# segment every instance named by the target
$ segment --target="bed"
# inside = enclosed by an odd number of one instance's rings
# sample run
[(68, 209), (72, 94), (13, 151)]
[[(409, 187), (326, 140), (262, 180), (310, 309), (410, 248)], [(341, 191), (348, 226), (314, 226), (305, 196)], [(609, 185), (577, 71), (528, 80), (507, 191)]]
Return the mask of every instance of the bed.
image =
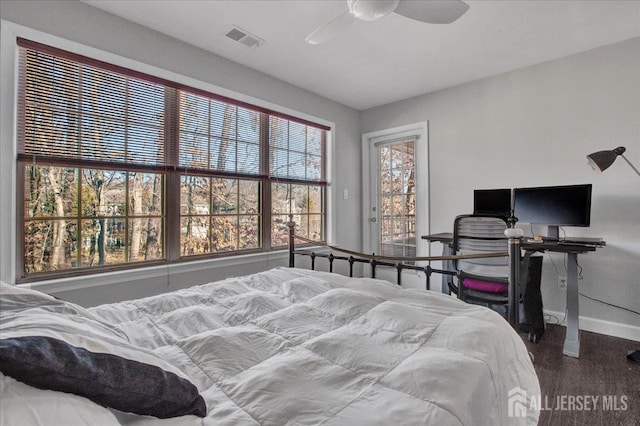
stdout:
[(1, 424), (176, 425), (468, 425), (535, 425), (539, 416), (534, 403), (541, 391), (531, 360), (521, 338), (501, 316), (488, 309), (467, 304), (446, 295), (425, 290), (405, 289), (386, 281), (368, 278), (351, 278), (333, 273), (281, 267), (260, 273), (227, 279), (161, 295), (86, 309), (33, 290), (2, 284), (0, 319), (0, 362)]

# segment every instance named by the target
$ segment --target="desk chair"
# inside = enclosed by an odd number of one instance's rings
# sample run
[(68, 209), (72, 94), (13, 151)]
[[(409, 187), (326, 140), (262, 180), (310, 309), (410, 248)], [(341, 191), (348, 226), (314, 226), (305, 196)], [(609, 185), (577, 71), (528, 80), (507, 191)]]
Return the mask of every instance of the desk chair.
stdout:
[[(503, 305), (505, 313), (508, 302), (509, 274), (509, 257), (496, 257), (492, 258), (464, 259), (452, 261), (457, 276), (457, 284), (454, 279), (449, 281), (449, 287), (460, 299), (468, 302), (492, 305)], [(499, 252), (508, 252), (508, 240), (504, 233), (508, 226), (506, 220), (500, 216), (482, 215), (460, 215), (455, 218), (453, 236), (452, 251), (454, 255)]]

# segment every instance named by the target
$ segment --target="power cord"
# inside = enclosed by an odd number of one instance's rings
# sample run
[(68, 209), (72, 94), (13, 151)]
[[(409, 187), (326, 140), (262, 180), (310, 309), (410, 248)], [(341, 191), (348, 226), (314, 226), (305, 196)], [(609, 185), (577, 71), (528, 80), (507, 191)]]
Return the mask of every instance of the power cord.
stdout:
[[(597, 299), (591, 297), (579, 292), (579, 295), (588, 299), (613, 307), (627, 311), (635, 314), (640, 316), (640, 312), (624, 307), (607, 302)], [(626, 358), (630, 361), (640, 364), (640, 349), (635, 351), (629, 351)], [(583, 269), (578, 263), (579, 271), (579, 279), (583, 279), (582, 274)]]
[(596, 302), (602, 303), (606, 305), (614, 307), (633, 313), (640, 316), (640, 312), (624, 307), (606, 302), (598, 299), (593, 298), (582, 293), (579, 293), (579, 295)]
[[(565, 309), (564, 315), (561, 321), (559, 318), (554, 315), (549, 314), (545, 314), (545, 322), (550, 324), (553, 325), (558, 325), (562, 324), (565, 320), (567, 315), (567, 310)], [(556, 322), (551, 322), (550, 320), (551, 318), (555, 319)], [(549, 320), (546, 319), (549, 318)]]
[[(624, 310), (628, 311), (637, 315), (640, 315), (640, 312), (624, 307), (607, 302), (597, 299), (591, 297), (583, 293), (579, 292), (579, 295), (596, 302), (602, 303), (606, 305), (618, 308)], [(583, 269), (579, 263), (577, 263), (578, 271), (578, 279), (581, 280), (583, 279), (582, 273)]]

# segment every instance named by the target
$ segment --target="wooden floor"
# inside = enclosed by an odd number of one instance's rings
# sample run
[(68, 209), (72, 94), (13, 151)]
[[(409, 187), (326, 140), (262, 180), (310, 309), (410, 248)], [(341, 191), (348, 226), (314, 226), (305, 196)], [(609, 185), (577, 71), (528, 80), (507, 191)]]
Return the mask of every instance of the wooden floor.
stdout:
[[(541, 411), (539, 425), (545, 426), (552, 425), (600, 425), (604, 426), (617, 425), (640, 425), (640, 364), (626, 360), (627, 351), (640, 349), (640, 342), (636, 342), (584, 331), (580, 332), (581, 343), (579, 359), (563, 356), (562, 351), (565, 333), (565, 327), (549, 325), (538, 344), (531, 343), (523, 336), (526, 346), (534, 356), (534, 365), (539, 378), (542, 394), (542, 406), (551, 407)], [(598, 398), (591, 410), (570, 410), (573, 399), (575, 408), (587, 401), (594, 402), (593, 396)], [(608, 409), (604, 409), (604, 398), (610, 398), (606, 403), (612, 403)], [(559, 411), (558, 406), (565, 409)]]

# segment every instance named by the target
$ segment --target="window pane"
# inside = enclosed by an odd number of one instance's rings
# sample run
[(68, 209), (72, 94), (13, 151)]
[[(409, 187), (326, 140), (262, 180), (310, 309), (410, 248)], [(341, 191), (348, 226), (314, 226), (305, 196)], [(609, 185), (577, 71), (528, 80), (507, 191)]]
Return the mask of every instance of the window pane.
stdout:
[(278, 117), (270, 116), (269, 137), (270, 145), (277, 148), (288, 149), (288, 120), (282, 119)]
[(277, 183), (272, 183), (272, 212), (276, 214), (290, 213), (290, 202), (289, 204), (290, 196), (289, 194), (290, 190), (290, 185)]
[(211, 160), (209, 168), (213, 170), (225, 171), (232, 173), (236, 172), (236, 142), (232, 140), (224, 139), (225, 138), (219, 139), (211, 139)]
[(165, 92), (164, 87), (159, 85), (140, 80), (130, 79), (128, 88), (129, 94), (129, 118), (130, 122), (139, 123), (155, 124), (159, 127), (163, 127), (164, 121), (165, 106), (164, 104)]
[[(271, 231), (272, 247), (280, 247), (284, 246), (288, 244), (288, 229), (287, 224), (289, 220), (288, 215), (272, 215), (271, 227), (272, 227)], [(295, 232), (298, 233), (299, 229), (300, 220), (294, 216), (294, 220), (297, 226)]]
[(180, 134), (180, 165), (185, 167), (207, 169), (209, 164), (209, 141), (206, 136), (198, 134), (184, 132)]
[(187, 133), (198, 133), (206, 136), (209, 131), (209, 102), (206, 98), (185, 92), (180, 92), (179, 109), (180, 107), (180, 131)]
[(403, 216), (405, 213), (403, 198), (403, 196), (393, 196), (392, 199), (392, 214), (395, 216)]
[(258, 181), (239, 180), (239, 204), (238, 208), (240, 213), (245, 213), (256, 214), (260, 212), (260, 185)]
[(388, 196), (381, 196), (380, 199), (380, 216), (383, 217), (388, 217), (392, 215), (392, 197)]
[(260, 247), (260, 228), (259, 224), (260, 216), (254, 215), (240, 215), (239, 236), (239, 249), (252, 249)]
[(307, 153), (318, 156), (322, 156), (323, 152), (322, 145), (322, 135), (323, 131), (317, 128), (311, 127), (307, 127)]
[(186, 216), (181, 219), (181, 256), (188, 256), (209, 253), (211, 250), (209, 239), (209, 217)]
[(212, 252), (220, 252), (237, 250), (238, 246), (237, 242), (238, 234), (238, 223), (237, 216), (214, 216), (212, 219)]
[(288, 170), (287, 177), (295, 179), (304, 179), (306, 175), (306, 168), (305, 155), (294, 151), (290, 151), (289, 154), (288, 166)]
[(260, 115), (258, 112), (249, 110), (244, 108), (238, 108), (237, 113), (237, 139), (240, 141), (245, 141), (252, 142), (259, 141), (260, 125)]
[(320, 156), (310, 155), (306, 155), (306, 161), (305, 165), (306, 169), (306, 180), (316, 181), (320, 181), (322, 177), (322, 160)]
[(294, 122), (289, 122), (289, 133), (288, 150), (294, 150), (298, 152), (306, 152), (306, 126), (302, 124)]
[(81, 229), (82, 245), (82, 260), (83, 266), (95, 266), (113, 264), (125, 263), (125, 250), (126, 242), (125, 225), (126, 221), (122, 219), (109, 218), (111, 219), (97, 219), (83, 220)]
[(128, 230), (129, 262), (136, 262), (150, 260), (158, 260), (162, 259), (162, 220), (158, 218), (139, 218), (130, 220)]
[(323, 213), (323, 204), (322, 200), (323, 188), (318, 186), (309, 186), (308, 212), (313, 213)]
[(187, 92), (179, 91), (180, 95), (180, 165), (184, 166), (230, 173), (259, 174), (260, 170), (260, 136), (261, 114), (255, 111)]
[(382, 242), (386, 243), (390, 243), (392, 239), (391, 234), (391, 219), (385, 218), (381, 220), (381, 231), (380, 229), (381, 234), (380, 237)]
[(77, 260), (77, 231), (76, 222), (64, 220), (44, 220), (40, 221), (27, 221), (24, 226), (25, 243), (24, 248), (24, 266), (27, 273), (47, 272), (64, 270), (78, 267)]
[(74, 217), (77, 213), (77, 203), (75, 197), (77, 193), (77, 170), (73, 168), (45, 167), (46, 166), (25, 166), (24, 185), (25, 189), (24, 198), (24, 218), (45, 217)]
[(238, 198), (238, 181), (234, 179), (212, 179), (212, 202), (213, 208), (212, 213), (217, 214), (228, 214), (237, 212)]
[(324, 240), (323, 223), (323, 215), (310, 215), (309, 218), (309, 235), (308, 233), (310, 239), (319, 241)]
[(291, 213), (308, 213), (308, 186), (304, 185), (291, 185), (291, 201), (292, 209)]
[(206, 215), (210, 214), (210, 178), (195, 176), (182, 176), (181, 181), (180, 208), (181, 214), (198, 215)]
[(320, 181), (323, 177), (322, 167), (323, 143), (322, 130), (299, 123), (272, 116), (269, 123), (270, 176), (284, 178), (312, 181)]
[(288, 169), (288, 157), (289, 151), (280, 149), (276, 149), (271, 151), (270, 164), (270, 172), (272, 176), (281, 177), (287, 177)]
[(164, 150), (162, 145), (164, 134), (163, 136), (164, 129), (159, 126), (135, 125), (131, 125), (127, 127), (127, 134), (128, 138), (127, 145), (127, 162), (136, 163), (153, 164), (154, 159), (160, 157), (164, 157)]
[(126, 214), (126, 188), (125, 186), (126, 176), (125, 172), (112, 171), (95, 169), (84, 169), (82, 172), (83, 179), (82, 192), (83, 215), (94, 216), (121, 216)]
[(237, 164), (237, 172), (247, 174), (258, 174), (260, 161), (259, 148), (259, 144), (238, 142), (237, 147), (237, 153), (238, 157)]
[(228, 103), (214, 100), (208, 100), (211, 104), (211, 135), (220, 138), (227, 140), (236, 140), (236, 127), (237, 123), (236, 119), (237, 115), (237, 107)]
[(163, 182), (161, 174), (138, 172), (131, 172), (128, 174), (129, 196), (129, 216), (160, 216), (162, 213), (162, 203), (161, 205)]
[(390, 153), (391, 169), (401, 169), (403, 164), (403, 149), (402, 144), (398, 143), (392, 145), (390, 149)]
[(81, 79), (83, 91), (82, 102), (81, 107), (82, 113), (88, 116), (99, 117), (123, 121), (125, 116), (127, 82), (124, 76), (107, 71), (88, 66), (81, 66)]
[(309, 219), (308, 215), (304, 214), (305, 215), (297, 215), (298, 219), (296, 222), (296, 230), (295, 234), (302, 237), (306, 238), (310, 238), (308, 236), (309, 223)]

